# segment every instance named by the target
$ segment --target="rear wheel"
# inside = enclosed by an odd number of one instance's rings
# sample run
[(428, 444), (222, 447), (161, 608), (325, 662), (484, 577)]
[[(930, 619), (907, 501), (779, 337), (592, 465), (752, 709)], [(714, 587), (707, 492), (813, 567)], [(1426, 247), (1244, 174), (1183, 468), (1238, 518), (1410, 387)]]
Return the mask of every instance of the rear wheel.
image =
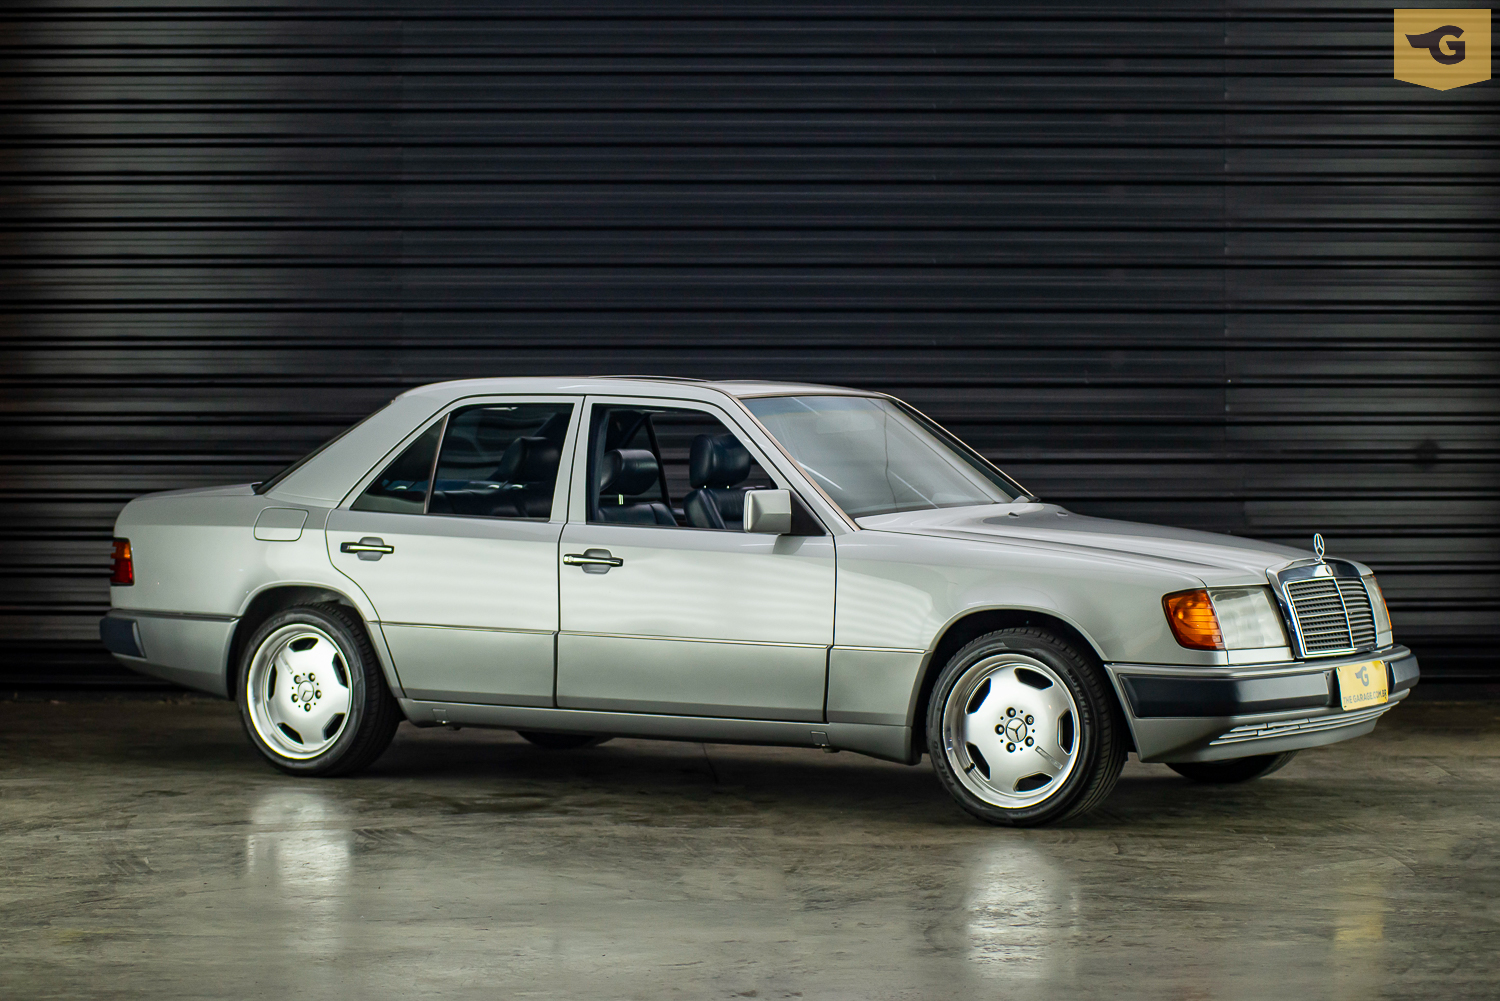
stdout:
[(246, 646), (238, 677), (237, 700), (247, 737), (272, 765), (291, 774), (326, 776), (354, 773), (372, 763), (388, 746), (401, 719), (400, 709), (387, 687), (373, 648), (358, 616), (340, 604), (295, 605), (271, 617), (257, 629)]
[(1296, 750), (1278, 754), (1262, 755), (1210, 762), (1192, 762), (1168, 763), (1169, 768), (1196, 782), (1208, 784), (1232, 784), (1245, 782), (1266, 776), (1282, 768), (1296, 756)]
[(584, 749), (601, 744), (612, 738), (605, 736), (535, 731), (516, 731), (520, 736), (534, 745), (549, 750), (565, 750)]
[(1041, 825), (1085, 813), (1102, 804), (1116, 784), (1129, 750), (1123, 718), (1094, 658), (1048, 631), (1032, 628), (1000, 630), (978, 638), (957, 653), (939, 675), (928, 706), (927, 745), (940, 781), (966, 811), (990, 823), (1019, 826)]

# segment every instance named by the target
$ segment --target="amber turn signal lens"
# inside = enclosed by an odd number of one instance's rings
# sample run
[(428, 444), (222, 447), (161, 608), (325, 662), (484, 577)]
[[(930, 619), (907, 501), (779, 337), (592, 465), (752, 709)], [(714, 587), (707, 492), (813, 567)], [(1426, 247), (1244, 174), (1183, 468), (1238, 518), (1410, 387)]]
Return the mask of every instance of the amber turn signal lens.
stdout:
[(113, 586), (122, 586), (133, 585), (133, 562), (131, 548), (129, 540), (117, 538), (113, 540), (113, 569), (110, 582)]
[(1225, 649), (1219, 624), (1207, 591), (1202, 589), (1167, 594), (1162, 600), (1166, 616), (1174, 636), (1182, 646), (1193, 649), (1216, 650)]

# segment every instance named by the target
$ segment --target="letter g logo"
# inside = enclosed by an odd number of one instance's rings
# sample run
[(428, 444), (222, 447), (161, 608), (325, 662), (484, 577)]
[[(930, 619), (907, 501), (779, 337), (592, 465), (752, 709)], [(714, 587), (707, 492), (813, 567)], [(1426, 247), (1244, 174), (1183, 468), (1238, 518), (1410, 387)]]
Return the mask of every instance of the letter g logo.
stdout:
[(1464, 41), (1455, 41), (1451, 43), (1451, 54), (1444, 53), (1441, 43), (1444, 38), (1451, 36), (1456, 38), (1463, 35), (1463, 29), (1453, 25), (1446, 25), (1421, 35), (1406, 35), (1407, 39), (1414, 48), (1425, 48), (1429, 50), (1433, 59), (1444, 65), (1454, 65), (1464, 60), (1466, 47)]
[(1447, 90), (1491, 79), (1491, 13), (1490, 9), (1394, 8), (1394, 79), (1438, 90)]

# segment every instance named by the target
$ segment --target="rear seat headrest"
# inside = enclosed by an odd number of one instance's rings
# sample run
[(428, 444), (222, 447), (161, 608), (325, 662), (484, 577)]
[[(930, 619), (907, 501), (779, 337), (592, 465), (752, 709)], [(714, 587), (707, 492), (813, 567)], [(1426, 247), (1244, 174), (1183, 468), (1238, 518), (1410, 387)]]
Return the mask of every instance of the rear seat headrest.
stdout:
[(689, 467), (690, 484), (694, 488), (726, 488), (736, 486), (748, 477), (751, 465), (751, 455), (731, 433), (715, 435), (700, 434), (691, 443)]
[(554, 476), (560, 460), (560, 448), (546, 437), (521, 437), (512, 441), (503, 455), (500, 463), (490, 479), (514, 483), (545, 481)]
[(616, 449), (605, 453), (599, 472), (600, 494), (638, 495), (652, 491), (659, 482), (658, 464), (652, 452), (645, 449)]

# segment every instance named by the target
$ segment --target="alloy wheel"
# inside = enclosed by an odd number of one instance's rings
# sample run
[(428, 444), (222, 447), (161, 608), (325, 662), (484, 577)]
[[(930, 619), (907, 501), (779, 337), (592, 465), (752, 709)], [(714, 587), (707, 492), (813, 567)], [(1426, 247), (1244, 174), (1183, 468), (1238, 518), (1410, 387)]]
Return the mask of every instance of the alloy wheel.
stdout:
[(943, 708), (943, 749), (956, 777), (976, 798), (995, 806), (1013, 810), (1041, 803), (1062, 788), (1077, 763), (1080, 742), (1078, 705), (1062, 676), (1041, 661), (1023, 654), (1005, 653), (981, 659), (968, 668), (953, 687)]
[(246, 680), (249, 718), (264, 743), (284, 758), (303, 761), (321, 754), (336, 742), (348, 724), (352, 699), (347, 659), (338, 645), (323, 629), (297, 622), (283, 627), (268, 635), (257, 650)]

